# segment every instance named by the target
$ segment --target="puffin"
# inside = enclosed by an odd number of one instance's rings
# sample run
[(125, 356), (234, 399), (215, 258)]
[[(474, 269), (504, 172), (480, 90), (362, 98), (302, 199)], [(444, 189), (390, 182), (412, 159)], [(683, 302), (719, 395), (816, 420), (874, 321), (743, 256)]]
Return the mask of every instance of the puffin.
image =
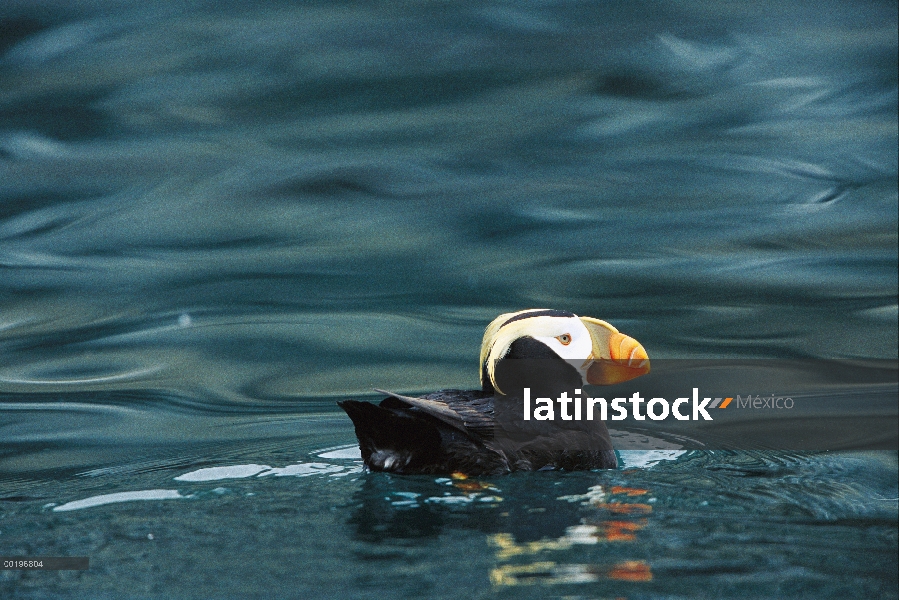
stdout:
[(352, 420), (364, 465), (369, 471), (402, 474), (427, 474), (498, 475), (519, 471), (617, 469), (617, 459), (604, 421), (548, 421), (526, 420), (522, 412), (523, 397), (556, 399), (563, 390), (580, 394), (584, 385), (609, 385), (626, 381), (649, 372), (649, 357), (641, 344), (603, 320), (554, 309), (528, 309), (499, 315), (486, 327), (481, 346), (479, 362), (481, 390), (446, 389), (416, 398), (378, 389), (374, 390), (386, 396), (379, 404), (347, 399), (337, 403)]

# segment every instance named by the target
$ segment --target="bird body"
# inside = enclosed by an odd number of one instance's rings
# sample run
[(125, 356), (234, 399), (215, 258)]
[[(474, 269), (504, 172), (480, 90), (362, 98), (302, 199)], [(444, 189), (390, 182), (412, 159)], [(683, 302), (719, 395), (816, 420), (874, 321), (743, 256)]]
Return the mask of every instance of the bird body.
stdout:
[(571, 424), (523, 422), (520, 418), (522, 392), (526, 386), (537, 395), (553, 398), (560, 392), (591, 384), (618, 383), (649, 372), (649, 359), (641, 345), (604, 321), (557, 310), (531, 309), (500, 315), (486, 328), (480, 354), (481, 390), (444, 390), (416, 398), (376, 389), (387, 397), (378, 404), (349, 400), (338, 402), (354, 423), (364, 463), (369, 470), (402, 473), (432, 473), (499, 474), (523, 470), (616, 468), (617, 462), (606, 426), (601, 420), (575, 426)]

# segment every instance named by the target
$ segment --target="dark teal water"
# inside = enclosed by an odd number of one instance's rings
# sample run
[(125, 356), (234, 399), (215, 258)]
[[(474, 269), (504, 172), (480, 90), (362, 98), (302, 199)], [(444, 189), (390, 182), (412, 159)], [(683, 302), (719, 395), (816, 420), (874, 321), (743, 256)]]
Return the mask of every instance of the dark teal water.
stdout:
[(652, 358), (897, 358), (897, 6), (895, 2), (523, 2), (253, 2), (10, 2), (0, 4), (0, 554), (90, 556), (86, 572), (0, 572), (0, 596), (14, 598), (492, 597), (561, 598), (897, 598), (897, 452), (624, 452), (618, 472), (521, 474), (477, 482), (360, 473), (351, 425), (333, 400), (371, 396), (372, 387), (411, 393), (477, 385), (477, 352), (484, 326), (499, 313), (529, 307), (553, 307), (607, 320), (642, 342)]

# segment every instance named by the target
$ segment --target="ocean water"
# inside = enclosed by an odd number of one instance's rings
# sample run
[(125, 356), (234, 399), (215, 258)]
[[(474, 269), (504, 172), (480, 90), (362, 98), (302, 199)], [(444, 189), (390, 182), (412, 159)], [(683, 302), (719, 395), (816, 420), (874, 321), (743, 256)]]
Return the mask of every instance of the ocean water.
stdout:
[(341, 398), (377, 399), (373, 387), (409, 393), (478, 386), (477, 352), (484, 326), (499, 313), (529, 307), (559, 308), (607, 320), (642, 343), (652, 359), (897, 359), (897, 4), (893, 2), (205, 2), (4, 1), (0, 6), (0, 556), (90, 556), (89, 571), (0, 571), (0, 596), (7, 598), (700, 598), (897, 598), (897, 451), (622, 450), (618, 471), (527, 473), (478, 480), (363, 473), (351, 423), (334, 403)]

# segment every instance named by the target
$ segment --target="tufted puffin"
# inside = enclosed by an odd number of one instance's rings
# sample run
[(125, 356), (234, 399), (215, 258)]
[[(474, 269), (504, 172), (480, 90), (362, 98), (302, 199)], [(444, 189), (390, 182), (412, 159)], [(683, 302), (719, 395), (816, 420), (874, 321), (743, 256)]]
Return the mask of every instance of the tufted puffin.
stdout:
[(444, 390), (416, 398), (376, 389), (387, 397), (378, 404), (351, 400), (337, 402), (353, 421), (364, 464), (369, 470), (406, 474), (445, 474), (459, 472), (468, 475), (500, 474), (518, 471), (563, 469), (570, 470), (617, 468), (617, 461), (605, 423), (601, 420), (572, 423), (550, 423), (521, 422), (524, 388), (536, 396), (555, 398), (563, 390), (580, 392), (584, 384), (607, 385), (632, 379), (649, 371), (649, 358), (640, 343), (601, 320), (558, 310), (530, 309), (500, 315), (486, 327), (480, 353), (481, 390)]

